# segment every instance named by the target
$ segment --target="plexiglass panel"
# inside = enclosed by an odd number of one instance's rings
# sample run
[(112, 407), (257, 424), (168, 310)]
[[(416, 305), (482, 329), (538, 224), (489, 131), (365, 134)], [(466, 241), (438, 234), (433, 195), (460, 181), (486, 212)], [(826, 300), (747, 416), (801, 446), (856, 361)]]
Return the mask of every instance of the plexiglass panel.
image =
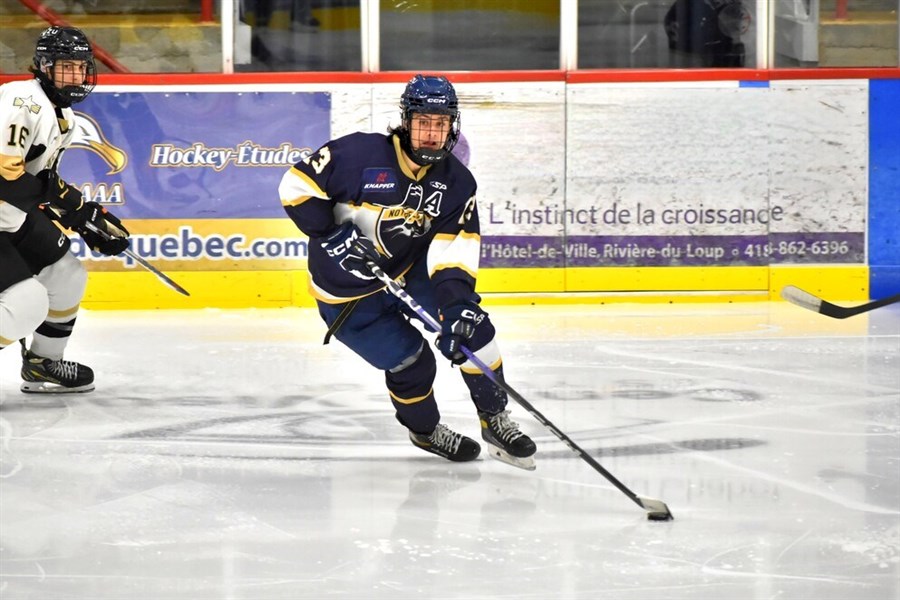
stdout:
[(755, 67), (756, 0), (579, 0), (578, 35), (579, 68), (670, 68)]
[(221, 72), (223, 63), (220, 20), (218, 12), (219, 0), (205, 3), (201, 0), (34, 0), (27, 2), (16, 0), (0, 0), (0, 73), (23, 73), (31, 65), (36, 41), (41, 31), (60, 20), (82, 30), (93, 43), (99, 73), (116, 72), (160, 73), (183, 72)]
[(360, 0), (243, 0), (235, 33), (235, 66), (237, 71), (358, 71), (362, 69), (360, 33)]
[(380, 46), (382, 70), (501, 70), (558, 69), (560, 40), (560, 0), (424, 0), (416, 2), (405, 0), (380, 0)]
[(377, 45), (364, 64), (362, 42), (363, 0), (234, 0), (234, 44), (222, 44), (222, 28), (231, 15), (223, 15), (223, 0), (126, 0), (110, 3), (99, 0), (0, 0), (0, 73), (23, 73), (30, 66), (38, 33), (58, 18), (84, 30), (94, 44), (100, 73), (124, 71), (143, 73), (221, 72), (233, 54), (234, 71), (487, 70), (559, 69), (561, 52), (561, 9), (577, 7), (577, 68), (687, 68), (896, 67), (900, 62), (898, 50), (900, 0), (371, 0), (379, 12), (369, 36)]
[(775, 12), (772, 36), (774, 47), (774, 67), (896, 67), (898, 63), (898, 0), (776, 0), (773, 6)]

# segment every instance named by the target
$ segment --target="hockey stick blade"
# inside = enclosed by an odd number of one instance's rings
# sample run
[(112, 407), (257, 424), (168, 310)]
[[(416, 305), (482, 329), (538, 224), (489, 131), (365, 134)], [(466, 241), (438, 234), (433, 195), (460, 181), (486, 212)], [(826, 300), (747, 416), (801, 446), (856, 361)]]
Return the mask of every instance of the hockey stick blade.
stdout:
[(781, 297), (787, 301), (804, 308), (835, 319), (843, 319), (873, 310), (881, 307), (900, 302), (900, 294), (895, 295), (853, 307), (842, 307), (827, 301), (795, 286), (789, 285), (782, 288)]
[[(647, 512), (648, 519), (655, 521), (669, 521), (675, 519), (666, 504), (662, 501), (638, 496), (602, 466), (576, 443), (560, 430), (503, 379), (495, 373), (468, 348), (460, 346), (462, 353), (489, 379), (512, 398), (540, 423), (619, 490)], [(420, 306), (418, 302), (407, 293), (399, 283), (392, 279), (379, 267), (373, 263), (368, 263), (368, 267), (377, 278), (386, 285), (389, 292), (398, 298), (417, 314), (432, 331), (439, 332), (441, 328), (437, 320)]]
[[(135, 253), (130, 248), (126, 248), (122, 253), (132, 259), (144, 268), (153, 274), (165, 284), (173, 290), (186, 296), (190, 296), (190, 293), (147, 261)], [(93, 225), (93, 223), (87, 222), (86, 227), (98, 235), (107, 240), (113, 239), (113, 236)]]

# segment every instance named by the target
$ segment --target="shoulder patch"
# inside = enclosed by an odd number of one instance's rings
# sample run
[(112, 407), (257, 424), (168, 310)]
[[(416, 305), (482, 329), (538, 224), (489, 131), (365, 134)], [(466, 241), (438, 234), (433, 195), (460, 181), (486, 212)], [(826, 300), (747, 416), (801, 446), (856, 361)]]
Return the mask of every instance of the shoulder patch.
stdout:
[(34, 101), (32, 95), (27, 97), (16, 97), (13, 101), (13, 105), (24, 109), (34, 114), (38, 114), (41, 109), (41, 105)]

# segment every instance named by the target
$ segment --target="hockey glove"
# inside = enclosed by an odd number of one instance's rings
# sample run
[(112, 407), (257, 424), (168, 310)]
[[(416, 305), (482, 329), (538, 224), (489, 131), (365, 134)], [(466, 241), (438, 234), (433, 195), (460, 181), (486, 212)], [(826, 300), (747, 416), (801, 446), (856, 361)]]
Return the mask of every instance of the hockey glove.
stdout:
[(437, 346), (443, 355), (449, 359), (453, 365), (460, 365), (468, 360), (459, 347), (467, 344), (474, 334), (476, 327), (488, 316), (477, 303), (463, 300), (451, 304), (440, 309), (441, 331), (437, 341)]
[(380, 258), (373, 242), (362, 234), (357, 226), (353, 223), (348, 221), (343, 224), (320, 243), (325, 252), (344, 270), (363, 280), (371, 280), (376, 278), (366, 264), (372, 262), (378, 263)]
[(52, 170), (46, 170), (41, 172), (38, 176), (47, 180), (47, 189), (46, 200), (61, 210), (56, 212), (63, 213), (73, 213), (81, 208), (84, 203), (82, 193), (78, 188), (66, 182), (58, 176), (60, 175)]
[(129, 233), (119, 219), (96, 202), (86, 202), (82, 208), (72, 213), (67, 213), (60, 218), (60, 223), (79, 234), (90, 248), (108, 256), (118, 255), (128, 248), (129, 244), (128, 239)]

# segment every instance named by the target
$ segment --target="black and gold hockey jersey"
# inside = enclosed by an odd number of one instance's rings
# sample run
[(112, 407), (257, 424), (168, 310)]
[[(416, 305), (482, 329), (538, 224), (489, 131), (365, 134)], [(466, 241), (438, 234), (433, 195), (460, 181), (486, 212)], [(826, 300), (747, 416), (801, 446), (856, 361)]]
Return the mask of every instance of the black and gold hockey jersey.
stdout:
[(8, 82), (0, 87), (0, 192), (0, 231), (17, 231), (24, 221), (27, 211), (43, 202), (46, 189), (45, 180), (39, 180), (37, 176), (42, 170), (55, 168), (61, 154), (71, 142), (75, 134), (74, 121), (76, 116), (71, 108), (56, 109), (47, 97), (37, 79)]

